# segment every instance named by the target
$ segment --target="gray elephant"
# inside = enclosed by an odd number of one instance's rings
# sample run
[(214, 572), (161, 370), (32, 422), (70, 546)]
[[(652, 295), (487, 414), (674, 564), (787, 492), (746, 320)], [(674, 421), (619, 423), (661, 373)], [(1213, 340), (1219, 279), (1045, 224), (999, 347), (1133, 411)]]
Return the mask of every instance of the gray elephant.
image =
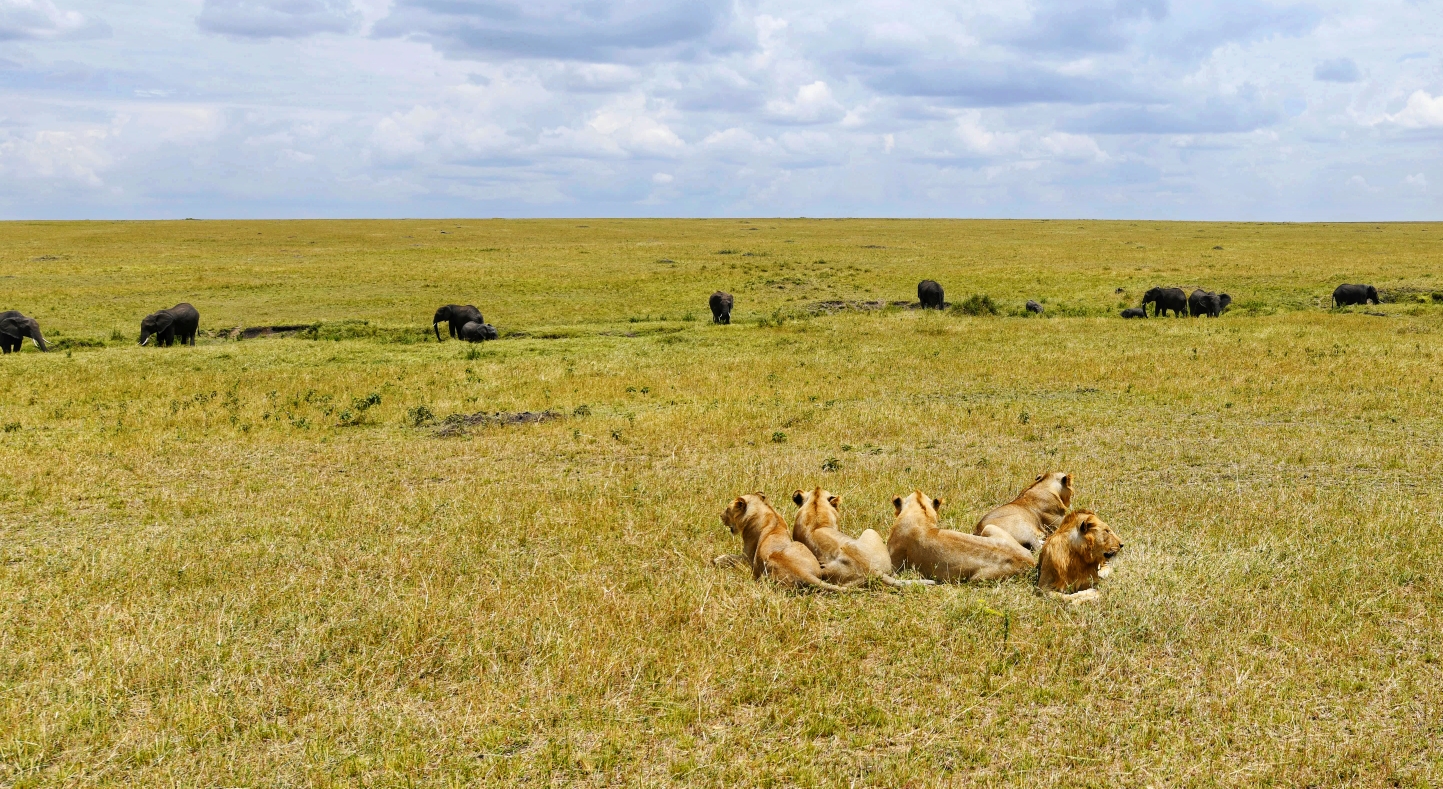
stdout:
[(147, 345), (153, 337), (159, 346), (171, 346), (178, 337), (181, 344), (194, 346), (199, 322), (199, 313), (190, 303), (180, 303), (171, 308), (152, 313), (141, 320), (140, 346)]
[(442, 322), (448, 322), (448, 335), (453, 338), (460, 338), (460, 331), (467, 323), (474, 322), (479, 324), (484, 323), (484, 319), (480, 311), (473, 305), (457, 305), (453, 304), (441, 307), (436, 312), (433, 318), (433, 329), (436, 334), (437, 342), (441, 341), (438, 325)]
[(943, 288), (938, 282), (928, 279), (920, 282), (917, 287), (918, 298), (922, 309), (943, 309), (945, 305)]
[(1044, 313), (1044, 309), (1042, 305), (1034, 300), (1028, 300), (1025, 305), (1025, 309), (1030, 313), (1041, 315)]
[(1145, 308), (1141, 307), (1136, 307), (1132, 308), (1128, 308), (1121, 311), (1120, 316), (1125, 319), (1143, 319), (1147, 318), (1147, 313)]
[(457, 335), (459, 339), (470, 342), (481, 342), (487, 340), (495, 340), (498, 336), (496, 329), (491, 325), (473, 321), (462, 325)]
[(1336, 307), (1351, 305), (1365, 305), (1369, 303), (1381, 304), (1376, 287), (1371, 285), (1355, 284), (1344, 284), (1338, 286), (1333, 293), (1333, 300)]
[(1154, 305), (1154, 316), (1163, 317), (1167, 311), (1171, 310), (1175, 317), (1186, 315), (1188, 299), (1187, 295), (1181, 288), (1170, 288), (1154, 287), (1145, 292), (1141, 305), (1144, 311), (1149, 303)]
[(5, 354), (19, 351), (24, 338), (29, 337), (38, 349), (43, 352), (48, 351), (48, 344), (42, 335), (37, 322), (17, 311), (0, 312), (0, 349)]
[(735, 298), (729, 293), (721, 291), (716, 291), (709, 298), (709, 306), (713, 316), (713, 324), (729, 325)]
[(1200, 289), (1196, 289), (1189, 297), (1188, 304), (1190, 314), (1194, 317), (1208, 316), (1214, 318), (1220, 317), (1222, 313), (1231, 303), (1231, 298), (1227, 293), (1217, 294)]

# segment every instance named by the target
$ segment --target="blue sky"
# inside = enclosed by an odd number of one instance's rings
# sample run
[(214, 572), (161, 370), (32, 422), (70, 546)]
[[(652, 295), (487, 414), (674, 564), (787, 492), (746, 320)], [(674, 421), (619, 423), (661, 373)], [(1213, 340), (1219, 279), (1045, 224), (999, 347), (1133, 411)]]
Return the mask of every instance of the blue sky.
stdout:
[(533, 0), (0, 0), (0, 218), (523, 216), (896, 216), (1303, 220), (1443, 220), (1443, 1), (1352, 3), (1151, 0), (990, 2)]

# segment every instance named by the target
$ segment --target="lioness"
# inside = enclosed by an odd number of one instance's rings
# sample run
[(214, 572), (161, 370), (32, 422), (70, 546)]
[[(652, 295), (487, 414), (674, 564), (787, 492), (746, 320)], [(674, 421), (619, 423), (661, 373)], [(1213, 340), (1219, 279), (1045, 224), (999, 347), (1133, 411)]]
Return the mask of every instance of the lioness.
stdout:
[(932, 585), (930, 580), (900, 580), (892, 576), (893, 566), (887, 546), (878, 533), (868, 528), (856, 539), (841, 532), (838, 527), (840, 498), (818, 487), (810, 492), (796, 490), (792, 499), (800, 508), (794, 520), (792, 537), (812, 551), (821, 563), (820, 577), (846, 587), (857, 586), (875, 577), (891, 587), (900, 588), (910, 585)]
[(893, 504), (898, 514), (887, 544), (894, 568), (915, 567), (925, 576), (940, 581), (999, 580), (1024, 572), (1035, 566), (1031, 553), (1001, 528), (988, 524), (980, 536), (939, 528), (937, 512), (943, 500), (930, 498), (918, 490), (905, 497), (894, 497)]
[(733, 534), (740, 534), (743, 540), (743, 554), (752, 567), (754, 579), (759, 579), (764, 573), (785, 586), (810, 586), (831, 591), (846, 591), (840, 587), (821, 579), (819, 575), (821, 568), (817, 559), (804, 545), (792, 539), (786, 523), (770, 504), (762, 492), (737, 497), (720, 518)]
[(977, 522), (973, 533), (980, 536), (988, 525), (996, 526), (1007, 532), (1019, 543), (1030, 551), (1038, 549), (1066, 515), (1073, 495), (1072, 476), (1062, 472), (1050, 472), (1038, 476), (1033, 483), (1012, 501), (989, 512)]
[(1069, 602), (1082, 602), (1098, 598), (1099, 594), (1095, 587), (1098, 580), (1110, 574), (1110, 568), (1105, 564), (1124, 546), (1109, 526), (1089, 510), (1079, 509), (1068, 514), (1059, 528), (1045, 542), (1039, 557), (1038, 588), (1045, 592), (1056, 593)]

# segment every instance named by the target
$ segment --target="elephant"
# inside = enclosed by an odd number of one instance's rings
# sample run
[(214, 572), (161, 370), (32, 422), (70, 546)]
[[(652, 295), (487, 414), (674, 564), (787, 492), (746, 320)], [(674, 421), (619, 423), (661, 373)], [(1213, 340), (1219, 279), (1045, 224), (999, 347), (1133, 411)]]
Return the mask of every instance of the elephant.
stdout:
[(1154, 316), (1163, 317), (1167, 311), (1171, 310), (1176, 318), (1187, 314), (1188, 295), (1180, 288), (1167, 288), (1155, 287), (1148, 290), (1144, 295), (1141, 306), (1145, 310), (1148, 304), (1154, 304)]
[(1194, 317), (1206, 316), (1216, 318), (1231, 304), (1231, 298), (1227, 293), (1217, 294), (1200, 289), (1196, 289), (1189, 297), (1188, 304), (1190, 314)]
[(497, 339), (498, 334), (493, 325), (473, 321), (465, 323), (459, 330), (457, 338), (470, 342), (478, 342)]
[(734, 302), (732, 294), (721, 291), (716, 291), (709, 298), (709, 306), (713, 316), (713, 324), (730, 325), (730, 317)]
[(1371, 285), (1355, 284), (1344, 284), (1338, 286), (1333, 293), (1333, 300), (1336, 307), (1351, 305), (1365, 305), (1369, 303), (1381, 304), (1376, 287)]
[(1147, 313), (1145, 308), (1142, 307), (1126, 308), (1120, 314), (1123, 319), (1147, 318)]
[(36, 321), (17, 311), (0, 312), (0, 349), (5, 354), (19, 351), (24, 337), (29, 337), (41, 352), (48, 352), (48, 344), (44, 338)]
[(920, 282), (917, 287), (917, 293), (920, 304), (923, 309), (943, 309), (945, 304), (943, 287), (937, 282), (929, 279)]
[(1028, 300), (1026, 303), (1025, 308), (1028, 312), (1040, 315), (1044, 314), (1044, 309), (1041, 304), (1033, 300)]
[(460, 331), (468, 322), (484, 323), (484, 319), (480, 311), (473, 305), (452, 305), (441, 306), (436, 312), (433, 318), (433, 328), (438, 342), (441, 341), (438, 325), (442, 322), (448, 322), (448, 335), (453, 338), (460, 338)]
[(190, 303), (180, 303), (171, 308), (158, 311), (146, 316), (141, 323), (141, 334), (138, 343), (144, 347), (154, 336), (159, 346), (171, 346), (178, 335), (182, 345), (189, 344), (194, 347), (199, 320), (199, 313)]

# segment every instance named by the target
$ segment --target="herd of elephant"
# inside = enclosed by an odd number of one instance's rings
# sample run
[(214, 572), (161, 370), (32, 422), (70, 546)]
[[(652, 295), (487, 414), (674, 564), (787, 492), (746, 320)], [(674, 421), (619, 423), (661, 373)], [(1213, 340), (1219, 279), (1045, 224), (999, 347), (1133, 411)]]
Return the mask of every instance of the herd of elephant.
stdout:
[[(1152, 305), (1154, 318), (1164, 316), (1170, 311), (1177, 317), (1182, 315), (1219, 317), (1233, 301), (1228, 294), (1197, 289), (1190, 295), (1180, 288), (1153, 287), (1144, 294), (1141, 306), (1122, 310), (1122, 318), (1148, 318), (1147, 306)], [(182, 345), (194, 345), (199, 323), (199, 312), (188, 302), (146, 315), (141, 322), (140, 346), (148, 345), (153, 339), (159, 346), (171, 346), (178, 338)], [(433, 331), (440, 342), (439, 323), (447, 323), (449, 337), (471, 342), (478, 342), (497, 339), (498, 333), (474, 305), (452, 305), (440, 307), (433, 316)], [(36, 320), (13, 310), (0, 312), (0, 349), (6, 354), (19, 351), (24, 339), (29, 337), (39, 350), (48, 351), (48, 345)], [(1373, 285), (1345, 284), (1337, 287), (1332, 295), (1336, 307), (1380, 303), (1377, 289)], [(946, 305), (942, 285), (931, 279), (919, 283), (917, 291), (920, 306), (925, 309), (943, 309)], [(729, 292), (717, 291), (708, 298), (714, 324), (730, 324), (734, 298)], [(1043, 314), (1043, 306), (1030, 299), (1025, 306), (1030, 313)]]

